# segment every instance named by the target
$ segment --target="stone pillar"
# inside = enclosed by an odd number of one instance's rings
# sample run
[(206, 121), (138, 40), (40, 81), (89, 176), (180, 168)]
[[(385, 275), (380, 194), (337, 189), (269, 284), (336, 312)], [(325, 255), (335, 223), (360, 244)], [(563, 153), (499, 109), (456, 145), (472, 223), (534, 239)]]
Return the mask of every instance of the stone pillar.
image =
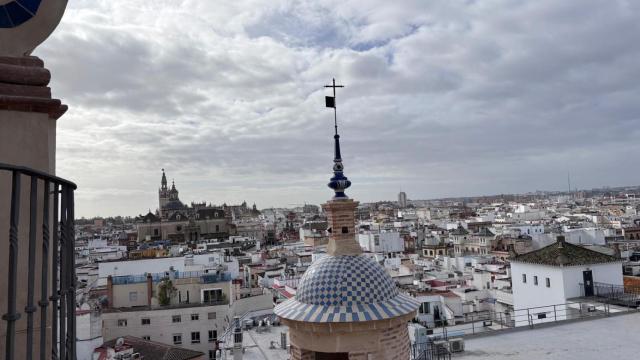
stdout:
[[(27, 167), (51, 174), (55, 173), (56, 121), (68, 108), (58, 100), (52, 98), (49, 86), (50, 74), (40, 58), (28, 56), (16, 57), (0, 56), (0, 163)], [(21, 182), (17, 256), (17, 285), (16, 308), (21, 317), (16, 321), (15, 358), (25, 358), (26, 344), (27, 314), (25, 310), (27, 299), (29, 252), (30, 194), (30, 178), (23, 175)], [(34, 357), (40, 357), (40, 320), (42, 309), (38, 303), (41, 299), (41, 278), (43, 261), (42, 242), (43, 210), (45, 188), (41, 181), (37, 185), (36, 244), (33, 262), (35, 271), (34, 284), (34, 346), (33, 353)], [(11, 197), (11, 173), (0, 170), (0, 292), (6, 292), (8, 285), (10, 209)], [(50, 352), (50, 330), (52, 305), (47, 308), (46, 353)], [(3, 319), (0, 323), (0, 351), (4, 356), (5, 349), (6, 323)], [(6, 313), (8, 296), (0, 296), (0, 314)], [(52, 263), (52, 248), (48, 249), (48, 268)], [(51, 291), (51, 271), (48, 275), (48, 291)], [(54, 228), (51, 220), (48, 225), (51, 234)], [(49, 210), (50, 216), (53, 212), (52, 203)]]
[(333, 200), (321, 205), (327, 216), (328, 225), (331, 231), (327, 249), (328, 254), (333, 256), (342, 255), (357, 255), (363, 252), (356, 238), (355, 221), (355, 211), (359, 203), (350, 199), (340, 199), (338, 200)]
[(107, 294), (108, 304), (108, 308), (112, 308), (114, 307), (113, 300), (114, 302), (113, 285), (113, 278), (110, 274), (107, 278)]
[(147, 274), (146, 280), (147, 288), (146, 287), (147, 293), (147, 304), (150, 308), (151, 305), (153, 292), (153, 283), (151, 274)]

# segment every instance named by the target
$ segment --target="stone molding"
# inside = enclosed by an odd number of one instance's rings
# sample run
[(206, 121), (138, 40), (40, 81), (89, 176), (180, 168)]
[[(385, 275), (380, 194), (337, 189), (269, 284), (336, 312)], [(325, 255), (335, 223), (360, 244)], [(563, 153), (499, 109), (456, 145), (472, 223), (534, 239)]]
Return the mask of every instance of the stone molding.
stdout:
[(51, 119), (57, 119), (63, 115), (68, 109), (67, 105), (62, 104), (61, 100), (52, 98), (50, 89), (48, 86), (51, 76), (50, 72), (44, 67), (44, 63), (41, 59), (31, 56), (25, 56), (23, 57), (0, 57), (0, 110), (27, 112), (46, 113)]

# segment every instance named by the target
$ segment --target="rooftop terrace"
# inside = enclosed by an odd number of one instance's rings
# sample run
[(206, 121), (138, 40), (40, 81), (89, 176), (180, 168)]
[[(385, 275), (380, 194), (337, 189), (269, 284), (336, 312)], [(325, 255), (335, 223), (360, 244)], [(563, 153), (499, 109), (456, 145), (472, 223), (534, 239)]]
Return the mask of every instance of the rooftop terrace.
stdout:
[(490, 359), (495, 360), (535, 360), (540, 359), (557, 360), (584, 360), (608, 358), (633, 358), (637, 356), (637, 335), (640, 331), (640, 312), (621, 315), (587, 321), (572, 322), (554, 326), (540, 327), (529, 330), (502, 332), (494, 336), (485, 336), (465, 339), (465, 351), (453, 359), (470, 360)]

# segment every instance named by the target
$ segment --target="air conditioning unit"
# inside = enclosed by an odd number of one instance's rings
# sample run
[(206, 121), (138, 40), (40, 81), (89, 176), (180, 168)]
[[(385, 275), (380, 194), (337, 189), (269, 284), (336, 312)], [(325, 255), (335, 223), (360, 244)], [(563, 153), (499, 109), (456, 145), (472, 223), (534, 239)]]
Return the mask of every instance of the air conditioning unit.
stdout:
[(444, 340), (435, 340), (437, 341), (433, 341), (432, 345), (434, 350), (435, 350), (436, 354), (445, 354), (449, 352), (449, 345), (448, 341)]
[(455, 338), (449, 340), (449, 348), (450, 352), (455, 353), (464, 351), (464, 339), (462, 338)]

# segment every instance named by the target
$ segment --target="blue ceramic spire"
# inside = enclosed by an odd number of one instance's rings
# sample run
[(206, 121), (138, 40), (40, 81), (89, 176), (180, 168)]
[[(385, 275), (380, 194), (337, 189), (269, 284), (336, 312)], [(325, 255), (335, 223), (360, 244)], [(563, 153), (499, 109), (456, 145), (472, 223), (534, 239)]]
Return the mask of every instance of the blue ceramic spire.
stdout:
[(327, 107), (334, 107), (334, 126), (335, 130), (334, 139), (334, 162), (333, 169), (334, 175), (330, 180), (328, 187), (334, 190), (335, 194), (333, 198), (335, 200), (344, 199), (348, 199), (348, 198), (344, 191), (351, 186), (351, 183), (343, 172), (344, 167), (342, 163), (338, 130), (337, 121), (337, 115), (335, 93), (335, 89), (344, 86), (335, 84), (335, 79), (333, 79), (332, 85), (324, 86), (333, 88), (333, 97), (326, 97), (326, 103)]

